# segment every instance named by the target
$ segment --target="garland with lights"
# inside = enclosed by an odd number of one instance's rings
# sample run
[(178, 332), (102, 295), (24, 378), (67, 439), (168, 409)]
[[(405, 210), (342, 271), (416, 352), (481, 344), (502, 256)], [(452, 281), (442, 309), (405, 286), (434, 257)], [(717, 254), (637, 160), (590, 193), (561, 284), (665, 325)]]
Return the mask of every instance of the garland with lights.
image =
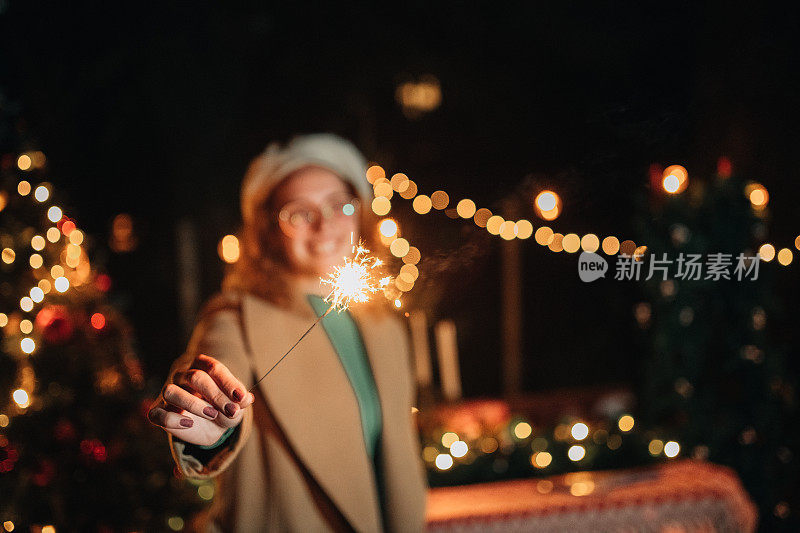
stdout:
[[(640, 431), (632, 415), (622, 412), (609, 415), (606, 419), (590, 422), (572, 418), (564, 418), (554, 427), (538, 426), (524, 416), (511, 413), (505, 403), (498, 401), (473, 401), (456, 407), (448, 415), (418, 413), (422, 449), (430, 486), (448, 486), (526, 477), (543, 477), (577, 471), (598, 470), (656, 463), (681, 457), (681, 444), (652, 431)], [(584, 490), (583, 495), (591, 492), (591, 488), (577, 486), (574, 490)], [(549, 492), (546, 482), (538, 488), (543, 492)]]
[[(507, 220), (486, 208), (478, 208), (473, 200), (465, 198), (459, 201), (455, 208), (450, 207), (450, 196), (445, 190), (438, 190), (430, 195), (420, 194), (416, 183), (403, 173), (396, 173), (388, 180), (385, 170), (380, 165), (373, 165), (367, 170), (366, 177), (373, 187), (374, 198), (370, 207), (377, 216), (386, 216), (391, 211), (391, 200), (396, 192), (401, 198), (411, 201), (414, 212), (421, 215), (429, 213), (433, 209), (447, 212), (452, 218), (472, 219), (476, 225), (505, 240), (521, 239), (526, 240), (533, 236), (536, 242), (554, 252), (564, 251), (569, 253), (602, 251), (609, 256), (621, 254), (640, 258), (647, 250), (647, 246), (637, 244), (629, 239), (621, 242), (616, 236), (610, 235), (601, 240), (595, 233), (588, 233), (582, 236), (575, 233), (562, 234), (545, 225), (539, 226), (534, 232), (534, 225), (529, 219)], [(656, 170), (652, 185), (654, 189), (660, 189), (670, 195), (678, 195), (686, 190), (689, 183), (688, 173), (682, 165), (672, 165), (662, 170)], [(563, 208), (560, 196), (555, 191), (545, 190), (538, 193), (533, 202), (535, 213), (544, 220), (552, 221), (559, 217)], [(747, 182), (741, 189), (755, 214), (765, 217), (769, 196), (765, 187), (758, 182)], [(787, 266), (793, 262), (793, 252), (788, 246), (776, 251), (774, 244), (764, 243), (758, 247), (758, 253), (762, 261), (768, 262), (777, 257), (779, 265)], [(730, 174), (731, 165), (727, 158), (720, 158), (721, 172)], [(800, 234), (793, 244), (800, 251)]]

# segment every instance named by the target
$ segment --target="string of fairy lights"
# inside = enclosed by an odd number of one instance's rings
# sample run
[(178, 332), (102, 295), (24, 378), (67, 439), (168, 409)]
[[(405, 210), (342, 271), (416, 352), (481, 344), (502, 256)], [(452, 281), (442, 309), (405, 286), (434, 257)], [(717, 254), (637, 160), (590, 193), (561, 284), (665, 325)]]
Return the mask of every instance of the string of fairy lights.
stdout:
[[(622, 254), (639, 259), (647, 252), (647, 245), (639, 245), (630, 239), (621, 240), (617, 236), (607, 235), (601, 239), (596, 233), (559, 233), (546, 224), (538, 225), (527, 219), (509, 220), (485, 207), (479, 207), (469, 198), (460, 199), (453, 208), (450, 195), (445, 190), (437, 190), (429, 195), (421, 194), (416, 182), (403, 173), (395, 173), (390, 179), (381, 165), (371, 165), (366, 172), (366, 178), (373, 188), (372, 211), (381, 218), (378, 224), (378, 232), (381, 243), (388, 248), (392, 255), (402, 260), (403, 264), (384, 294), (398, 308), (402, 308), (402, 295), (412, 290), (419, 275), (418, 264), (421, 258), (420, 250), (410, 244), (407, 238), (402, 236), (398, 222), (387, 216), (392, 208), (392, 200), (396, 195), (411, 202), (414, 213), (425, 215), (434, 210), (443, 211), (451, 218), (471, 219), (477, 226), (505, 240), (534, 238), (537, 243), (553, 252), (576, 253), (580, 251), (591, 252), (601, 251), (608, 256)], [(556, 191), (540, 190), (533, 200), (533, 208), (539, 218), (549, 223), (556, 220), (563, 211), (562, 199)], [(688, 173), (682, 165), (672, 165), (662, 170), (658, 183), (665, 193), (671, 195), (682, 194), (690, 183)], [(767, 189), (761, 183), (749, 182), (743, 191), (756, 215), (763, 216), (769, 200)], [(776, 248), (772, 243), (765, 242), (758, 247), (758, 255), (762, 261), (769, 262), (776, 258), (780, 265), (787, 266), (792, 264), (794, 253), (789, 247)], [(219, 242), (218, 251), (220, 258), (229, 263), (237, 262), (240, 253), (238, 237), (226, 234)], [(730, 177), (730, 162), (721, 157), (718, 174), (723, 178)], [(800, 234), (793, 245), (800, 251)]]
[[(423, 216), (434, 210), (443, 211), (452, 218), (471, 219), (479, 227), (505, 240), (521, 239), (526, 240), (533, 236), (536, 242), (554, 252), (575, 253), (579, 251), (594, 252), (600, 250), (608, 256), (621, 254), (640, 258), (647, 250), (646, 245), (638, 245), (631, 239), (622, 240), (611, 234), (602, 239), (596, 234), (591, 232), (581, 235), (577, 233), (560, 234), (547, 225), (540, 225), (534, 230), (534, 223), (529, 219), (509, 220), (485, 207), (478, 208), (473, 200), (466, 198), (460, 200), (452, 208), (450, 195), (445, 190), (437, 190), (430, 195), (421, 194), (416, 183), (403, 173), (396, 173), (389, 179), (381, 166), (373, 165), (367, 170), (366, 177), (373, 187), (374, 196), (371, 207), (376, 216), (386, 216), (390, 211), (395, 193), (403, 199), (411, 201), (414, 212)], [(557, 219), (563, 210), (562, 200), (556, 192), (551, 190), (542, 190), (534, 197), (533, 204), (535, 213), (544, 221), (551, 222)], [(689, 185), (689, 175), (682, 165), (671, 165), (663, 170), (660, 182), (664, 192), (671, 195), (681, 194)], [(745, 186), (743, 193), (749, 199), (753, 212), (762, 217), (770, 199), (767, 190), (761, 183), (751, 182)], [(779, 264), (786, 266), (792, 263), (794, 252), (788, 247), (777, 248), (771, 243), (765, 242), (759, 246), (758, 253), (762, 261), (769, 262), (776, 258)], [(393, 229), (398, 225), (392, 219), (384, 219), (380, 224), (382, 235), (384, 224)], [(800, 234), (795, 239), (794, 247), (800, 251)], [(719, 172), (723, 178), (730, 176), (729, 170)]]
[[(445, 190), (438, 190), (429, 195), (421, 194), (416, 183), (403, 173), (396, 173), (389, 179), (381, 166), (373, 165), (366, 171), (366, 178), (373, 187), (372, 212), (384, 218), (391, 210), (394, 194), (412, 202), (412, 209), (422, 216), (433, 210), (444, 211), (453, 218), (472, 219), (476, 225), (505, 240), (534, 238), (537, 243), (555, 252), (575, 253), (579, 251), (594, 252), (601, 250), (607, 255), (625, 254), (636, 257), (646, 253), (646, 246), (637, 246), (633, 240), (621, 240), (612, 234), (601, 239), (594, 233), (558, 233), (545, 224), (537, 227), (528, 219), (508, 220), (484, 207), (478, 208), (473, 200), (466, 198), (459, 200), (454, 208), (450, 207), (450, 196)], [(33, 251), (27, 258), (37, 282), (19, 302), (20, 310), (29, 316), (37, 304), (41, 304), (49, 292), (64, 293), (72, 286), (86, 282), (91, 272), (88, 258), (81, 246), (85, 236), (57, 205), (48, 205), (51, 195), (51, 186), (45, 182), (34, 187), (25, 179), (17, 184), (17, 195), (32, 197), (37, 203), (47, 207), (46, 216), (53, 225), (43, 234), (34, 234), (29, 241)], [(393, 255), (404, 262), (399, 272), (384, 293), (398, 308), (402, 306), (401, 296), (412, 289), (419, 275), (420, 251), (402, 236), (398, 223), (389, 217), (379, 220), (378, 230), (381, 241)], [(563, 207), (560, 196), (552, 190), (542, 190), (536, 196), (533, 203), (536, 214), (545, 221), (553, 221), (561, 214)], [(689, 180), (687, 170), (679, 165), (672, 165), (663, 170), (661, 185), (666, 194), (679, 194), (686, 190)], [(771, 243), (765, 242), (759, 246), (758, 253), (762, 261), (769, 262), (776, 258), (779, 264), (787, 266), (793, 262), (794, 252), (788, 247), (777, 248)], [(769, 201), (769, 193), (761, 183), (749, 182), (743, 191), (757, 214), (763, 214)], [(218, 253), (225, 262), (233, 263), (239, 258), (239, 241), (235, 235), (226, 235), (219, 242)], [(44, 167), (45, 157), (41, 151), (19, 154), (16, 165), (22, 172)], [(48, 243), (63, 244), (58, 260), (46, 269), (42, 253)], [(0, 258), (4, 263), (11, 264), (18, 260), (18, 251), (6, 235)], [(26, 336), (20, 340), (20, 349), (28, 355), (35, 350), (35, 340)], [(27, 317), (18, 324), (22, 333), (27, 335), (33, 331), (33, 322)], [(0, 312), (0, 327), (6, 327), (9, 321), (8, 312)], [(0, 212), (8, 204), (7, 192), (0, 193)], [(800, 234), (794, 241), (794, 247), (800, 251)], [(19, 249), (20, 256), (27, 254)]]
[[(422, 454), (428, 468), (434, 468), (439, 471), (446, 471), (460, 464), (470, 464), (481, 456), (491, 456), (502, 449), (509, 450), (523, 449), (527, 455), (531, 470), (546, 472), (557, 461), (562, 458), (578, 465), (582, 465), (593, 447), (604, 446), (613, 452), (623, 446), (623, 439), (633, 431), (636, 422), (631, 414), (623, 413), (611, 420), (590, 424), (580, 419), (559, 423), (551, 433), (535, 427), (526, 420), (515, 416), (501, 431), (489, 432), (482, 431), (459, 435), (456, 431), (445, 430), (425, 436)], [(645, 440), (649, 455), (654, 458), (674, 459), (682, 453), (681, 445), (675, 440), (664, 440), (649, 432)], [(690, 452), (694, 458), (705, 458), (708, 452), (706, 447), (698, 446)], [(576, 495), (584, 495), (592, 492), (591, 487), (585, 493)]]

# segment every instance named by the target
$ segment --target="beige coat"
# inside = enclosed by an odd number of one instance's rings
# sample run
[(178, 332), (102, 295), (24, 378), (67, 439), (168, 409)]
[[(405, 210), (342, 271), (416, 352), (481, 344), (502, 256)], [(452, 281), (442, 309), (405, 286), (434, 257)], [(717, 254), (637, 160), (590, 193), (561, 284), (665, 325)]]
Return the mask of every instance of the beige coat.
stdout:
[[(415, 385), (411, 376), (407, 334), (400, 321), (392, 315), (372, 316), (364, 309), (350, 309), (359, 328), (375, 380), (383, 416), (381, 447), (383, 460), (386, 524), (381, 523), (375, 476), (365, 446), (357, 400), (346, 373), (322, 326), (317, 326), (258, 387), (295, 451), (356, 531), (418, 531), (423, 528), (426, 486), (411, 410)], [(210, 531), (324, 531), (329, 530), (297, 466), (271, 434), (256, 426), (252, 407), (246, 410), (239, 438), (205, 465), (186, 453), (182, 441), (169, 437), (172, 454), (182, 472), (191, 479), (217, 477), (218, 488), (208, 527)], [(238, 303), (251, 352), (244, 346), (237, 312), (229, 307), (211, 305), (195, 329), (186, 353), (174, 364), (169, 376), (186, 367), (199, 352), (220, 359), (249, 389), (256, 375), (261, 376), (300, 336), (315, 319), (310, 308), (289, 312), (253, 295), (220, 295), (216, 300)]]

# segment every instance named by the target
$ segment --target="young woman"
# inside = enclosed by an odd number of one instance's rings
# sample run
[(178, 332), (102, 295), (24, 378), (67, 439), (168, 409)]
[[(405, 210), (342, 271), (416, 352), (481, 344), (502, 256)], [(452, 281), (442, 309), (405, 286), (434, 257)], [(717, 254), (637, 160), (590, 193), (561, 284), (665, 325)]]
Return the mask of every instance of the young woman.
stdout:
[(381, 294), (368, 304), (356, 304), (343, 313), (331, 312), (251, 394), (249, 389), (327, 309), (320, 281), (352, 251), (351, 239), (367, 238), (377, 230), (368, 209), (362, 209), (371, 197), (364, 158), (349, 142), (330, 134), (297, 137), (284, 147), (274, 144), (252, 162), (242, 185), (242, 255), (226, 275), (221, 293), (207, 303), (185, 354), (175, 362), (161, 396), (148, 413), (151, 421), (166, 430), (172, 453), (182, 473), (191, 478), (218, 478), (217, 491), (207, 527), (213, 531), (417, 531), (423, 528), (426, 486), (411, 410), (415, 385), (410, 373), (407, 334), (399, 320), (383, 307)]

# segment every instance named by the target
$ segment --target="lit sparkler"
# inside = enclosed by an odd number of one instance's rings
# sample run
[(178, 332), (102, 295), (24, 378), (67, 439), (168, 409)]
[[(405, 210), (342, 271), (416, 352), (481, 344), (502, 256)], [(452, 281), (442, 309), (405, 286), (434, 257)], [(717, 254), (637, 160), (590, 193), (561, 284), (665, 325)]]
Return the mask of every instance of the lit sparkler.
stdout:
[(374, 270), (383, 264), (379, 258), (369, 255), (369, 250), (360, 242), (353, 247), (353, 258), (344, 258), (344, 265), (334, 266), (334, 272), (327, 277), (319, 279), (322, 284), (330, 287), (332, 291), (323, 299), (331, 305), (301, 336), (277, 362), (249, 389), (249, 393), (278, 366), (280, 362), (304, 339), (317, 324), (334, 309), (340, 312), (347, 309), (351, 303), (368, 301), (373, 294), (384, 289), (392, 281), (390, 276), (383, 277), (376, 280)]
[(324, 300), (332, 305), (327, 312), (335, 308), (340, 311), (346, 309), (353, 302), (367, 302), (372, 294), (385, 288), (391, 282), (391, 277), (383, 277), (375, 283), (372, 271), (383, 264), (381, 260), (369, 255), (369, 251), (360, 242), (355, 248), (354, 256), (350, 259), (346, 258), (344, 265), (334, 267), (334, 272), (327, 279), (321, 279), (322, 284), (331, 287), (331, 292)]

